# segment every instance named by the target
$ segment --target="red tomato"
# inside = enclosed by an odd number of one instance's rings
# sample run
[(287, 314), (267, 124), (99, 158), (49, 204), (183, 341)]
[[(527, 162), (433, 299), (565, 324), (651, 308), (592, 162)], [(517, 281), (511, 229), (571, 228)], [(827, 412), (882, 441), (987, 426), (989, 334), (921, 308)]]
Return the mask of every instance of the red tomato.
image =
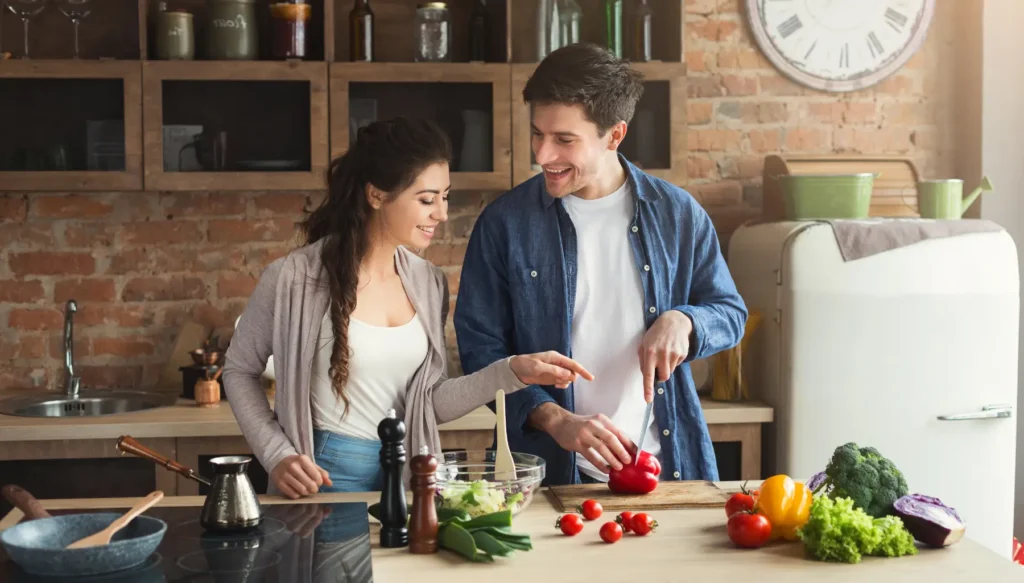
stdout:
[(752, 510), (754, 505), (753, 497), (749, 494), (735, 493), (726, 501), (725, 510), (727, 517), (730, 517), (738, 512), (747, 511)]
[(573, 513), (571, 514), (564, 514), (556, 520), (556, 528), (560, 528), (564, 535), (574, 536), (583, 530), (583, 523), (581, 517), (577, 514)]
[(601, 504), (595, 500), (589, 499), (584, 501), (578, 510), (586, 520), (590, 521), (595, 520), (601, 516), (603, 512), (603, 508)]
[(739, 512), (730, 517), (727, 524), (727, 529), (729, 537), (737, 546), (745, 548), (758, 548), (768, 541), (772, 530), (771, 524), (765, 515), (748, 512)]
[(600, 535), (603, 541), (607, 543), (614, 543), (621, 539), (623, 532), (622, 527), (617, 522), (609, 521), (602, 525), (600, 529)]
[(630, 511), (622, 511), (616, 518), (616, 522), (618, 522), (622, 528), (624, 532), (631, 532), (632, 530), (631, 521), (634, 513)]
[(644, 536), (656, 529), (658, 522), (647, 514), (642, 512), (632, 515), (630, 527), (632, 531), (639, 536)]

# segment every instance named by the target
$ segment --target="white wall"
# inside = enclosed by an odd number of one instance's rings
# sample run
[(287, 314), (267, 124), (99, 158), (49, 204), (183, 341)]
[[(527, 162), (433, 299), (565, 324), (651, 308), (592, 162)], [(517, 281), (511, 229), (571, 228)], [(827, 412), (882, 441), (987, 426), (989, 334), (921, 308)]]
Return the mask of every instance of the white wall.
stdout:
[[(985, 0), (981, 24), (981, 90), (978, 99), (981, 105), (980, 126), (980, 170), (993, 181), (993, 192), (982, 195), (981, 217), (1002, 224), (1016, 241), (1022, 274), (1024, 274), (1024, 199), (1024, 64), (1020, 61), (1024, 52), (1024, 35), (1021, 27), (1024, 22), (1024, 0)], [(1024, 421), (1024, 387), (1018, 391), (1016, 415), (1018, 431), (1016, 467), (1015, 536), (1024, 541)], [(1020, 345), (1019, 366), (1024, 367), (1024, 340)], [(1024, 374), (1019, 375), (1019, 386), (1024, 385)], [(1024, 330), (1024, 310), (1022, 310), (1022, 330)]]

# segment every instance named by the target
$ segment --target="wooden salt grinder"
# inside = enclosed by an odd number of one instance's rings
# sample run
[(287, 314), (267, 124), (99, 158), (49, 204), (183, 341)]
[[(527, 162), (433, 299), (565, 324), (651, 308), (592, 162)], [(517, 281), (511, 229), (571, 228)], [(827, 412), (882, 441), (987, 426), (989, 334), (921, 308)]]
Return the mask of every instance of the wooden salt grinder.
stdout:
[(435, 473), (438, 465), (437, 461), (429, 452), (428, 448), (424, 445), (419, 449), (419, 454), (410, 461), (410, 468), (412, 473), (411, 482), (411, 488), (413, 492), (413, 502), (409, 530), (409, 540), (410, 552), (414, 554), (430, 554), (438, 551), (438, 520), (435, 504), (436, 477)]

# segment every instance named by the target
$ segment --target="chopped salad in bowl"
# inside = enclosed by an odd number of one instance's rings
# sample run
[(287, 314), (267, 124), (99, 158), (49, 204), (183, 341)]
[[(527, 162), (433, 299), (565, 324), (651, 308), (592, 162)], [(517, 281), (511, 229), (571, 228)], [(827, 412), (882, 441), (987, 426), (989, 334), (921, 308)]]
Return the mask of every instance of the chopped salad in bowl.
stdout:
[(545, 475), (545, 462), (542, 458), (528, 454), (512, 452), (516, 479), (494, 480), (495, 451), (457, 451), (444, 453), (436, 471), (437, 507), (463, 510), (473, 517), (509, 509), (514, 516), (527, 507)]

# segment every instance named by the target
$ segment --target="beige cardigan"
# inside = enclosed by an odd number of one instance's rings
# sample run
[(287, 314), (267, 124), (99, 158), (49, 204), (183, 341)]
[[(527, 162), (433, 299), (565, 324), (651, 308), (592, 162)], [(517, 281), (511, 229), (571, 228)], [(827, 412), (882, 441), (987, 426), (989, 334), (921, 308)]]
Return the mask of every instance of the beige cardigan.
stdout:
[[(223, 376), (227, 398), (247, 442), (268, 474), (285, 457), (301, 453), (313, 458), (312, 419), (309, 390), (312, 361), (320, 323), (329, 305), (329, 290), (317, 277), (323, 274), (319, 242), (298, 249), (270, 264), (264, 271), (235, 330), (226, 355)], [(397, 269), (412, 304), (426, 328), (430, 349), (421, 367), (415, 373), (407, 389), (405, 419), (407, 460), (417, 453), (421, 445), (426, 445), (431, 453), (440, 457), (441, 447), (438, 425), (458, 418), (493, 400), (497, 388), (509, 393), (527, 386), (515, 376), (507, 359), (500, 360), (474, 374), (448, 379), (445, 327), (449, 306), (447, 279), (440, 269), (401, 246), (396, 256)], [(274, 410), (269, 405), (260, 381), (269, 356), (273, 355), (277, 386)], [(407, 462), (404, 474), (406, 485), (410, 474)], [(268, 493), (280, 493), (271, 482)]]

